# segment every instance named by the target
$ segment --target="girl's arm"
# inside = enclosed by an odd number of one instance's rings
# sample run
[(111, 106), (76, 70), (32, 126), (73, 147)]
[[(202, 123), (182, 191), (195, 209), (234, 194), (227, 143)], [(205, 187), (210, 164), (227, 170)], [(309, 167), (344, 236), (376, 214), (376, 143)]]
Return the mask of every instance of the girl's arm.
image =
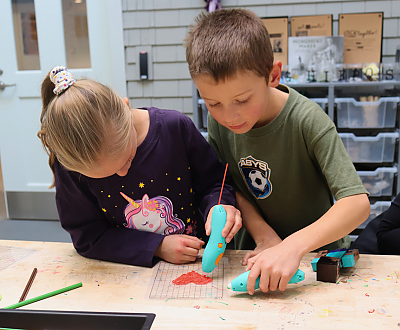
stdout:
[(152, 267), (159, 259), (154, 257), (155, 252), (164, 237), (163, 235), (147, 232), (134, 230), (126, 228), (122, 225), (118, 226), (110, 223), (96, 202), (97, 201), (79, 174), (65, 170), (57, 161), (55, 167), (56, 191), (56, 202), (60, 220), (62, 226), (70, 235), (75, 248), (80, 255), (95, 259), (120, 263), (139, 266)]

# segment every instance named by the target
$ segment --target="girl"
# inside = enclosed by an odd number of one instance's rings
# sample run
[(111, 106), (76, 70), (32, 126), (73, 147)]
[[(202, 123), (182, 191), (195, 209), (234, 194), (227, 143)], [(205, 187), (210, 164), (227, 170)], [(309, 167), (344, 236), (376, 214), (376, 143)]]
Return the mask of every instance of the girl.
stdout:
[[(42, 83), (42, 99), (41, 130), (37, 133), (49, 157), (49, 164), (54, 174), (56, 193), (56, 203), (62, 227), (70, 233), (75, 248), (82, 256), (109, 261), (141, 266), (152, 266), (160, 259), (179, 264), (194, 261), (204, 242), (200, 239), (210, 234), (211, 210), (218, 202), (224, 170), (213, 151), (189, 118), (176, 111), (153, 108), (131, 109), (126, 101), (109, 88), (95, 81), (84, 79), (76, 81), (65, 67), (60, 66), (52, 69)], [(222, 233), (228, 243), (241, 226), (240, 212), (233, 206), (235, 202), (234, 192), (228, 180), (224, 187), (221, 201), (227, 213), (227, 223)]]

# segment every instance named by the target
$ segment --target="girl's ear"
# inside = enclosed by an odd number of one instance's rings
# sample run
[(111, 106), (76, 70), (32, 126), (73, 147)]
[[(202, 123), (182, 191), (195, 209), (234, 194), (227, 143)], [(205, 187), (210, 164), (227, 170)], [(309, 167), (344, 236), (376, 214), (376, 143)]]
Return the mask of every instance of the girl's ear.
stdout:
[(283, 63), (279, 60), (277, 60), (273, 65), (273, 66), (270, 73), (269, 82), (269, 87), (277, 87), (279, 84), (281, 76), (282, 64)]
[(124, 102), (129, 106), (127, 107), (131, 106), (129, 104), (129, 99), (126, 97), (123, 98)]

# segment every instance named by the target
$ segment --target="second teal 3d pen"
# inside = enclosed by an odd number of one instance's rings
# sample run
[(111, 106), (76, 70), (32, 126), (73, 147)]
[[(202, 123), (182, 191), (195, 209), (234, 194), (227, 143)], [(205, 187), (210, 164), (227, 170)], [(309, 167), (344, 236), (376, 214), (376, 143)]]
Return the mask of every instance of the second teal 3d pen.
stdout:
[[(232, 281), (228, 286), (227, 288), (236, 291), (244, 292), (247, 291), (247, 281), (250, 271), (247, 271), (238, 276), (234, 279)], [(305, 273), (302, 270), (298, 269), (289, 282), (289, 284), (293, 283), (297, 283), (303, 281), (305, 277)], [(259, 282), (260, 278), (259, 276), (256, 280), (255, 289), (259, 289)]]

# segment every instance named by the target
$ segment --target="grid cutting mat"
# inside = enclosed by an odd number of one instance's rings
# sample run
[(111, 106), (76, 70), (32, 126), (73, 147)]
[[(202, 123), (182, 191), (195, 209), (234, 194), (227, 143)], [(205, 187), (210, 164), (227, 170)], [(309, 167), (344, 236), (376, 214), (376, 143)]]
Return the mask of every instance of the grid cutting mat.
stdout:
[[(153, 275), (153, 279), (150, 284), (151, 286), (149, 298), (160, 298), (164, 299), (171, 298), (205, 298), (220, 299), (223, 297), (224, 281), (224, 276), (225, 262), (226, 258), (222, 258), (221, 260), (214, 270), (210, 273), (203, 273), (202, 268), (201, 261), (186, 265), (177, 265), (171, 264), (161, 261), (155, 268)], [(195, 271), (202, 275), (206, 275), (212, 279), (212, 282), (204, 285), (197, 285), (193, 283), (185, 285), (176, 285), (171, 282), (181, 275), (191, 271)]]
[(1, 271), (9, 267), (15, 263), (35, 252), (36, 250), (22, 248), (10, 246), (0, 246), (0, 271)]

